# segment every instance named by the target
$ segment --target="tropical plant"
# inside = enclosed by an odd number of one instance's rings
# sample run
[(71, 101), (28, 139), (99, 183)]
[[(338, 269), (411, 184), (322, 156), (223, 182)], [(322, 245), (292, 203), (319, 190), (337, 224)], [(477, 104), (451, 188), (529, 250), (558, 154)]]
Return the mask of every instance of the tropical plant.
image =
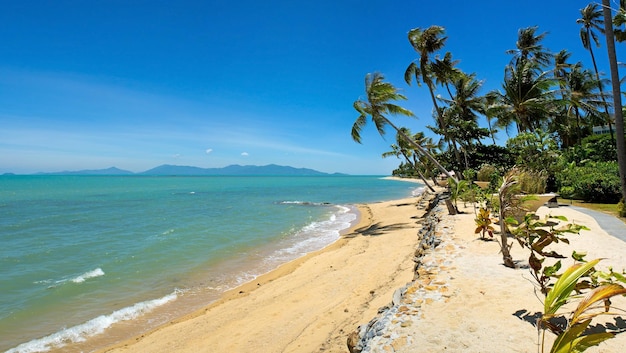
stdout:
[(580, 34), (581, 41), (585, 49), (589, 51), (592, 61), (596, 78), (596, 83), (600, 93), (605, 110), (604, 119), (604, 123), (608, 124), (611, 136), (613, 140), (613, 132), (612, 125), (609, 113), (609, 106), (604, 96), (603, 89), (603, 85), (599, 73), (593, 50), (592, 41), (596, 47), (600, 47), (600, 44), (597, 32), (604, 33), (603, 24), (603, 17), (601, 9), (597, 3), (590, 3), (584, 8), (580, 10), (582, 17), (575, 22), (581, 25)]
[(602, 0), (602, 5), (604, 22), (605, 36), (610, 67), (612, 88), (614, 106), (615, 124), (616, 129), (619, 133), (615, 135), (618, 155), (619, 172), (621, 183), (621, 190), (622, 198), (626, 199), (626, 140), (622, 133), (624, 130), (624, 124), (622, 112), (621, 94), (620, 83), (615, 46), (615, 42), (612, 23), (610, 4), (609, 0)]
[[(442, 130), (443, 135), (448, 144), (450, 149), (453, 149), (453, 145), (445, 124), (443, 113), (438, 104), (435, 94), (435, 72), (433, 72), (432, 64), (430, 59), (432, 55), (443, 48), (447, 39), (444, 35), (445, 29), (440, 26), (433, 25), (425, 29), (419, 28), (411, 29), (408, 33), (408, 41), (418, 55), (418, 59), (411, 62), (405, 71), (404, 77), (407, 84), (411, 85), (413, 78), (419, 86), (422, 81), (428, 88), (433, 105), (433, 110), (436, 117), (438, 128)], [(444, 74), (437, 77), (452, 77), (452, 74)], [(458, 152), (454, 151), (458, 159), (460, 159)], [(453, 64), (447, 66), (452, 70)]]
[[(398, 158), (402, 156), (407, 164), (411, 165), (420, 178), (424, 184), (431, 192), (436, 192), (426, 179), (419, 166), (415, 157), (416, 152), (412, 148), (411, 150), (410, 144), (406, 142), (398, 132), (396, 138), (397, 144), (391, 144), (392, 151), (386, 152), (382, 154), (383, 158), (394, 156)], [(410, 130), (406, 128), (399, 128), (406, 136), (411, 136)]]
[(507, 141), (507, 148), (515, 153), (515, 160), (516, 164), (526, 170), (535, 171), (548, 171), (550, 175), (556, 172), (555, 168), (559, 159), (560, 153), (555, 140), (545, 131), (540, 130), (535, 133), (529, 132), (525, 133), (521, 133)]
[(531, 270), (531, 274), (539, 286), (541, 292), (545, 295), (548, 291), (551, 278), (555, 277), (557, 271), (561, 268), (561, 264), (560, 260), (550, 266), (544, 266), (545, 258), (556, 258), (561, 259), (566, 257), (561, 254), (547, 249), (551, 244), (561, 242), (569, 244), (569, 240), (564, 236), (567, 234), (579, 234), (581, 230), (589, 230), (587, 227), (571, 223), (555, 228), (559, 223), (550, 220), (567, 221), (564, 216), (554, 216), (548, 215), (542, 220), (536, 219), (535, 213), (530, 213), (525, 216), (523, 223), (513, 230), (513, 234), (520, 245), (530, 251), (528, 262)]
[(621, 197), (620, 188), (620, 181), (617, 162), (597, 162), (589, 161), (581, 165), (577, 165), (573, 162), (557, 174), (557, 184), (559, 187), (559, 192), (587, 202), (610, 203), (617, 203)]
[(508, 235), (509, 233), (507, 224), (516, 222), (513, 220), (507, 220), (507, 214), (518, 207), (518, 202), (515, 196), (519, 191), (519, 187), (517, 184), (517, 176), (515, 171), (511, 171), (502, 178), (502, 182), (498, 191), (499, 222), (500, 228), (500, 246), (504, 265), (507, 267), (515, 268), (515, 264), (510, 253), (510, 249), (512, 245), (508, 243)]
[(393, 85), (384, 81), (384, 77), (381, 73), (366, 74), (365, 81), (366, 100), (358, 100), (354, 102), (353, 106), (359, 115), (353, 125), (351, 135), (355, 142), (361, 143), (361, 138), (360, 133), (367, 122), (367, 117), (369, 116), (378, 130), (379, 134), (384, 135), (386, 126), (391, 126), (403, 139), (431, 161), (435, 166), (450, 178), (456, 180), (428, 151), (418, 144), (405, 134), (388, 119), (385, 115), (389, 114), (396, 115), (415, 116), (412, 112), (404, 108), (392, 103), (392, 101), (402, 100), (406, 100), (406, 97), (399, 93)]
[(608, 284), (597, 287), (587, 292), (585, 296), (578, 300), (578, 304), (566, 321), (567, 325), (564, 329), (554, 324), (551, 320), (560, 316), (559, 311), (562, 306), (576, 298), (573, 294), (580, 283), (579, 282), (583, 276), (588, 276), (600, 259), (596, 259), (585, 263), (576, 263), (564, 271), (545, 296), (543, 314), (537, 325), (538, 330), (543, 331), (541, 346), (543, 351), (545, 344), (545, 332), (547, 328), (557, 335), (550, 351), (552, 353), (582, 352), (590, 347), (595, 346), (608, 339), (612, 338), (615, 334), (608, 332), (593, 333), (587, 330), (592, 319), (600, 315), (612, 314), (610, 310), (610, 298), (626, 294), (626, 288), (618, 284)]
[(467, 190), (470, 185), (467, 180), (461, 179), (457, 181), (449, 177), (448, 182), (448, 186), (450, 193), (450, 197), (452, 200), (456, 213), (459, 213), (458, 208), (457, 202), (463, 193)]
[(492, 239), (494, 236), (493, 234), (495, 230), (492, 225), (493, 221), (490, 215), (490, 211), (486, 208), (481, 207), (475, 221), (477, 227), (475, 230), (475, 234), (481, 234), (481, 239), (485, 240), (487, 233)]

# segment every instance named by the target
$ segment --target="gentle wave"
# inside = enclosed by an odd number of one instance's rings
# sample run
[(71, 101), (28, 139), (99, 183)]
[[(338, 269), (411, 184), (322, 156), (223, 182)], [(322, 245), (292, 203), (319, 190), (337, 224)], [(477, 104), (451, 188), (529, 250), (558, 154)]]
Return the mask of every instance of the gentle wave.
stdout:
[(63, 330), (42, 338), (33, 340), (22, 344), (5, 352), (6, 353), (25, 353), (46, 352), (53, 348), (59, 348), (71, 343), (83, 342), (88, 338), (102, 333), (113, 324), (134, 319), (176, 299), (181, 291), (177, 290), (175, 292), (161, 298), (143, 302), (116, 311), (108, 315), (103, 315), (76, 326), (69, 328)]
[(78, 284), (85, 282), (88, 279), (100, 277), (105, 275), (105, 272), (100, 268), (96, 268), (96, 269), (86, 272), (80, 275), (73, 278), (67, 278), (59, 280), (54, 280), (50, 279), (35, 281), (34, 284), (49, 284), (48, 288), (51, 289), (63, 284), (70, 282)]
[(299, 201), (281, 201), (277, 203), (280, 204), (291, 204), (300, 205), (323, 206), (332, 206), (332, 204), (327, 202), (319, 202)]
[(100, 268), (96, 268), (95, 270), (89, 271), (83, 274), (72, 279), (71, 278), (71, 282), (77, 283), (81, 283), (88, 279), (103, 276), (105, 275), (104, 271)]
[(330, 215), (328, 219), (320, 221), (313, 222), (305, 226), (294, 234), (289, 240), (289, 243), (269, 256), (269, 260), (281, 262), (289, 261), (313, 251), (319, 250), (339, 239), (341, 232), (350, 227), (357, 218), (357, 214), (354, 208), (336, 205), (337, 211)]

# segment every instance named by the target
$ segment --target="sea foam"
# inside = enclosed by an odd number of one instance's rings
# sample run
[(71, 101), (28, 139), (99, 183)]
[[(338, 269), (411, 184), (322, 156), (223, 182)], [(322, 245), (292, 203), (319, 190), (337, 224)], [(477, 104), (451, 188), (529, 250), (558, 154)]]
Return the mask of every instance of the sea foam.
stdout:
[(71, 278), (71, 282), (77, 283), (81, 283), (88, 279), (103, 276), (105, 275), (104, 271), (100, 268), (96, 268), (96, 269), (87, 272), (72, 279)]
[(118, 310), (108, 315), (102, 315), (77, 326), (65, 329), (45, 337), (27, 342), (20, 345), (5, 352), (6, 353), (26, 353), (45, 352), (55, 348), (59, 348), (71, 343), (83, 342), (88, 338), (102, 333), (109, 327), (118, 322), (132, 320), (176, 299), (181, 291), (177, 290), (176, 291), (164, 297), (152, 300), (141, 302), (129, 307)]

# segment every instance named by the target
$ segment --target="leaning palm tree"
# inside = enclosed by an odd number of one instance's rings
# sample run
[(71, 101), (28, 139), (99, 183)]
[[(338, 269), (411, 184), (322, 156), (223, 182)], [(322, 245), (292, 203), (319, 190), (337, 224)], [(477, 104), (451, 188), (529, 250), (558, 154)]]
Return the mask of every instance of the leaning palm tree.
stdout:
[(576, 22), (582, 26), (580, 30), (580, 37), (584, 48), (589, 51), (594, 69), (599, 90), (604, 103), (605, 113), (605, 123), (608, 125), (612, 141), (614, 138), (612, 125), (609, 112), (609, 106), (604, 98), (602, 80), (601, 82), (593, 50), (592, 41), (595, 43), (596, 47), (601, 46), (596, 31), (604, 34), (602, 12), (598, 4), (594, 3), (590, 3), (584, 8), (580, 10), (582, 18), (576, 20)]
[[(410, 147), (407, 146), (408, 144), (402, 137), (400, 134), (396, 134), (397, 144), (391, 144), (391, 151), (386, 152), (382, 154), (382, 158), (388, 158), (393, 156), (397, 158), (403, 157), (407, 165), (411, 166), (418, 175), (425, 185), (431, 192), (436, 192), (430, 184), (429, 184), (416, 161), (416, 159), (412, 158), (415, 154)], [(406, 135), (410, 135), (410, 132), (405, 128), (401, 128)]]
[(354, 141), (361, 143), (361, 138), (360, 133), (367, 122), (367, 117), (369, 116), (380, 134), (384, 136), (386, 127), (391, 126), (408, 143), (431, 161), (441, 171), (450, 178), (456, 180), (453, 175), (449, 172), (424, 148), (411, 139), (390, 121), (385, 115), (390, 114), (395, 115), (414, 116), (413, 112), (390, 102), (400, 100), (406, 100), (406, 97), (399, 93), (395, 87), (390, 83), (384, 81), (384, 77), (381, 73), (366, 74), (365, 81), (366, 100), (356, 100), (353, 105), (359, 115), (352, 128), (351, 135)]
[(443, 36), (445, 29), (439, 26), (432, 26), (425, 29), (417, 28), (411, 29), (408, 34), (408, 41), (419, 56), (418, 60), (411, 62), (407, 68), (404, 77), (406, 82), (410, 85), (414, 77), (417, 83), (424, 82), (429, 90), (433, 105), (433, 109), (436, 115), (438, 128), (441, 129), (444, 138), (448, 143), (452, 150), (452, 145), (449, 137), (447, 133), (447, 129), (443, 115), (436, 98), (435, 91), (434, 75), (430, 59), (431, 55), (444, 47), (447, 37)]

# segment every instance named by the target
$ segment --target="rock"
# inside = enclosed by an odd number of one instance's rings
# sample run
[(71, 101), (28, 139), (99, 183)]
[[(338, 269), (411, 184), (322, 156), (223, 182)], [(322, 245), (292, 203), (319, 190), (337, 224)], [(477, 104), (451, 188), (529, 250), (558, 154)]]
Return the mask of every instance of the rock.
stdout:
[(347, 346), (348, 348), (350, 353), (360, 353), (361, 349), (357, 347), (358, 344), (360, 339), (359, 336), (359, 330), (357, 329), (348, 335), (347, 342)]

